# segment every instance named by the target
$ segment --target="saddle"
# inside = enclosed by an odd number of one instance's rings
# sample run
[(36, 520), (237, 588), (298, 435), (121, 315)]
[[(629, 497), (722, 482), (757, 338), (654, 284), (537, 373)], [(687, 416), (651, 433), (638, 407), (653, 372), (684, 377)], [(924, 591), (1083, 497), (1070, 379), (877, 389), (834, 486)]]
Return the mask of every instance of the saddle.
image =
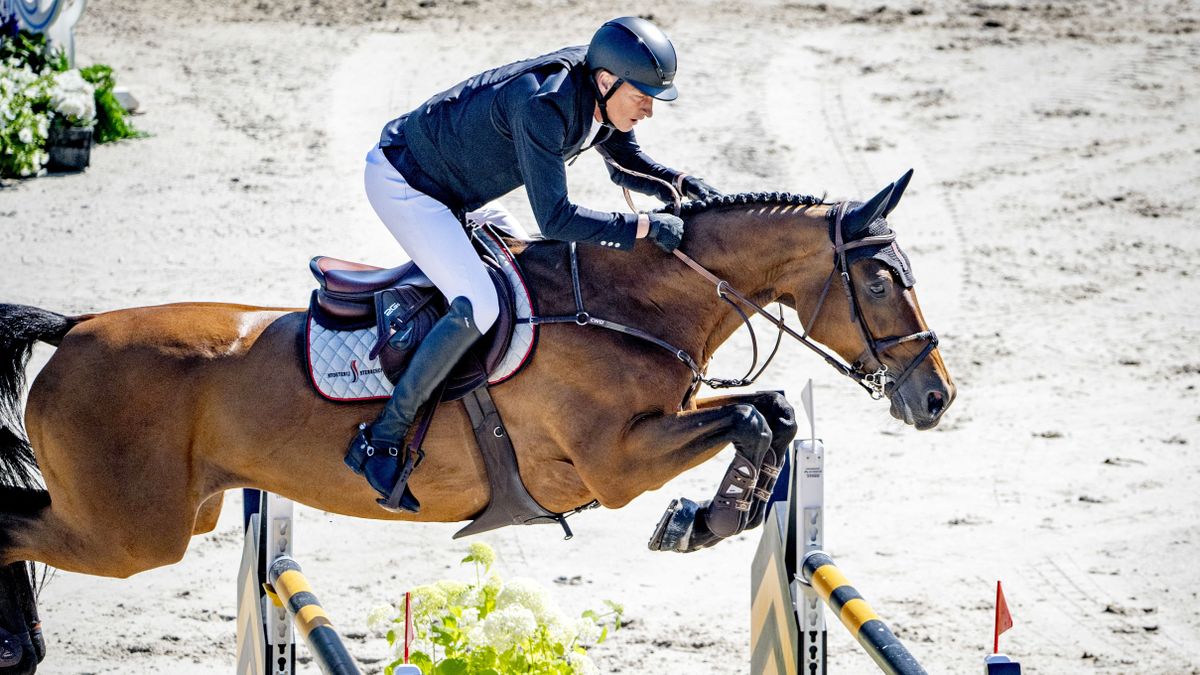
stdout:
[[(311, 384), (320, 395), (332, 401), (349, 402), (387, 398), (421, 340), (447, 310), (445, 299), (427, 276), (413, 263), (387, 269), (318, 255), (308, 265), (319, 285), (312, 295), (305, 327), (305, 351)], [(570, 537), (564, 515), (546, 511), (529, 494), (521, 480), (511, 442), (488, 388), (512, 377), (527, 364), (536, 343), (537, 324), (533, 320), (533, 299), (515, 260), (499, 236), (487, 226), (473, 228), (471, 237), (496, 287), (501, 312), (492, 329), (458, 362), (438, 394), (425, 406), (407, 449), (405, 478), (423, 459), (422, 443), (439, 403), (462, 399), (486, 467), (491, 494), (488, 506), (456, 534), (457, 538), (515, 524), (559, 523)]]
[[(352, 358), (346, 370), (325, 371), (326, 379), (348, 372), (353, 384), (358, 378), (378, 372), (392, 385), (398, 380), (417, 346), (446, 310), (445, 299), (424, 273), (412, 261), (396, 268), (385, 269), (319, 255), (310, 261), (310, 268), (319, 285), (310, 302), (310, 321), (329, 331), (341, 332), (371, 329), (375, 336), (363, 368)], [(457, 400), (488, 380), (488, 374), (497, 369), (507, 352), (516, 322), (513, 288), (493, 258), (483, 257), (489, 274), (496, 288), (500, 306), (499, 318), (490, 330), (463, 358), (452, 372), (443, 391), (441, 401)], [(310, 341), (310, 372), (318, 383), (312, 359), (313, 352)], [(350, 399), (384, 398), (378, 395)], [(333, 400), (348, 400), (333, 395)]]

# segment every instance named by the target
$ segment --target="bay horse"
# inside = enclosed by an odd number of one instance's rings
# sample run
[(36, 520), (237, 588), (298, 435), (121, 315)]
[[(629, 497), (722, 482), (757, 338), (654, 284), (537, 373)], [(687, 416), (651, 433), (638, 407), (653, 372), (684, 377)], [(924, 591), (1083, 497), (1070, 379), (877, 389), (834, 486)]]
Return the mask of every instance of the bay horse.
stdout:
[[(423, 506), (420, 513), (393, 513), (379, 508), (373, 488), (342, 464), (346, 438), (377, 414), (379, 403), (336, 404), (312, 391), (298, 349), (304, 311), (213, 303), (186, 303), (69, 317), (31, 307), (0, 304), (0, 587), (0, 673), (32, 673), (44, 652), (31, 582), (31, 560), (83, 574), (123, 577), (181, 560), (192, 536), (214, 530), (226, 489), (255, 487), (325, 511), (366, 518), (450, 522), (470, 519), (489, 503), (488, 480), (462, 405), (442, 405), (425, 440), (426, 458), (408, 484)], [(898, 202), (911, 172), (864, 204), (777, 193), (736, 195), (683, 206), (688, 233), (680, 250), (721, 281), (719, 286), (644, 240), (630, 252), (579, 246), (579, 289), (593, 315), (639, 328), (688, 353), (702, 371), (715, 351), (744, 321), (722, 287), (762, 306), (775, 301), (797, 313), (805, 334), (832, 352), (825, 358), (891, 404), (891, 414), (918, 429), (932, 428), (955, 398), (955, 389), (917, 302), (910, 274), (885, 219)], [(694, 374), (681, 359), (648, 342), (614, 331), (565, 324), (543, 326), (538, 350), (524, 371), (492, 393), (516, 448), (522, 480), (538, 503), (557, 514), (593, 501), (615, 509), (734, 445), (736, 458), (712, 503), (665, 515), (651, 547), (688, 552), (712, 545), (729, 533), (761, 523), (761, 492), (797, 430), (793, 410), (779, 392), (761, 392), (691, 400)], [(574, 292), (565, 243), (531, 243), (517, 256), (543, 315), (574, 313)], [(20, 405), (25, 365), (36, 340), (58, 347), (30, 387), (22, 431)], [(718, 514), (717, 504), (740, 490), (741, 506)]]

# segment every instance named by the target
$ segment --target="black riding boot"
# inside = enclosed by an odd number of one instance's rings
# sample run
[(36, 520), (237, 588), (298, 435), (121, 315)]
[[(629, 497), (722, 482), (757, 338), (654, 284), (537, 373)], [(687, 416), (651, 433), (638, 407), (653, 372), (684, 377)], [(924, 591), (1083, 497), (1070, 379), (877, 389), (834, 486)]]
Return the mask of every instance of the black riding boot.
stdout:
[[(368, 426), (363, 426), (351, 443), (344, 462), (357, 474), (364, 474), (372, 487), (385, 498), (378, 501), (386, 506), (403, 468), (403, 444), (419, 409), (431, 396), (466, 352), (482, 335), (474, 325), (472, 305), (466, 297), (457, 297), (451, 302), (448, 313), (436, 323), (418, 347), (410, 363), (397, 382), (391, 398), (378, 418)], [(399, 503), (399, 510), (418, 512), (420, 504), (407, 489)]]

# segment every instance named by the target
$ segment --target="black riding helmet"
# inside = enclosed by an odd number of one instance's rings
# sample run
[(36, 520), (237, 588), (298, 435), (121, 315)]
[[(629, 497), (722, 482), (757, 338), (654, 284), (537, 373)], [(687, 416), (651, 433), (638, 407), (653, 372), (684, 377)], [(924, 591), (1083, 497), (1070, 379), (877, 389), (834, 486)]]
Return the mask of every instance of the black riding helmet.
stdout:
[(673, 83), (677, 64), (675, 50), (669, 38), (654, 24), (638, 17), (621, 17), (606, 22), (594, 35), (589, 45), (586, 61), (591, 70), (604, 69), (614, 74), (618, 79), (606, 94), (596, 93), (604, 123), (609, 123), (605, 104), (623, 82), (628, 82), (644, 93), (659, 100), (670, 101), (677, 98), (678, 92)]

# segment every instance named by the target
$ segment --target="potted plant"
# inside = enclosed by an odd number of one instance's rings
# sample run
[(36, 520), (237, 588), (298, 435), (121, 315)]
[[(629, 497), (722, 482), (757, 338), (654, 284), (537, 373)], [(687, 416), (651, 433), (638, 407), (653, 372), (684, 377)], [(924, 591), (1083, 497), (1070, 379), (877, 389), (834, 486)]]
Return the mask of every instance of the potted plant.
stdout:
[(82, 77), (79, 71), (73, 69), (55, 73), (51, 96), (51, 108), (54, 114), (48, 137), (48, 168), (52, 170), (69, 171), (82, 171), (89, 165), (96, 112), (94, 87)]

